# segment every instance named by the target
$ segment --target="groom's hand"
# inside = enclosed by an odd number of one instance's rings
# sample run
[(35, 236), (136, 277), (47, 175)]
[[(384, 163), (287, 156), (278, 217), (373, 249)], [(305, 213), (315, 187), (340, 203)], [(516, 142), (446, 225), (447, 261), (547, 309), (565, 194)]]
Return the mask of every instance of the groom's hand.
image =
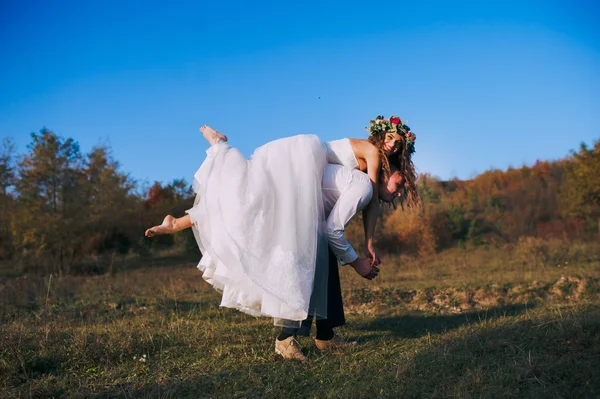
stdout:
[(358, 274), (367, 279), (370, 280), (374, 279), (379, 274), (379, 268), (373, 265), (371, 258), (357, 258), (356, 260), (350, 263), (350, 264), (355, 270)]

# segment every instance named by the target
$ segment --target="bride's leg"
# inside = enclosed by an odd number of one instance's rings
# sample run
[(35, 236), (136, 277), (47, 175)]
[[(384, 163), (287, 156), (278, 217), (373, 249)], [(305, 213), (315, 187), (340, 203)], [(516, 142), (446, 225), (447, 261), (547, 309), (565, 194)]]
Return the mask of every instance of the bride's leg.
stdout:
[(224, 135), (218, 132), (211, 127), (207, 125), (203, 125), (200, 129), (204, 136), (209, 142), (211, 146), (217, 144), (219, 140), (226, 141), (227, 141), (227, 137)]
[(146, 230), (145, 236), (152, 237), (158, 235), (169, 234), (173, 234), (179, 231), (183, 230), (192, 226), (190, 216), (189, 214), (179, 218), (175, 218), (171, 215), (167, 215), (164, 219), (162, 225), (155, 226)]

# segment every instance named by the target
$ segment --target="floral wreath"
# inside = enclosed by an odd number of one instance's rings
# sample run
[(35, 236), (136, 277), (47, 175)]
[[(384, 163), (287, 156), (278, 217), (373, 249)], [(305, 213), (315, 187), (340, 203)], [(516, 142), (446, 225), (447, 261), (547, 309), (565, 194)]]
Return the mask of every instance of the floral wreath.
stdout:
[(374, 120), (370, 120), (367, 130), (370, 135), (381, 134), (388, 132), (392, 132), (397, 133), (404, 138), (405, 148), (409, 156), (415, 152), (415, 144), (416, 136), (410, 129), (398, 116), (392, 115), (389, 119), (385, 119), (383, 116), (379, 115)]

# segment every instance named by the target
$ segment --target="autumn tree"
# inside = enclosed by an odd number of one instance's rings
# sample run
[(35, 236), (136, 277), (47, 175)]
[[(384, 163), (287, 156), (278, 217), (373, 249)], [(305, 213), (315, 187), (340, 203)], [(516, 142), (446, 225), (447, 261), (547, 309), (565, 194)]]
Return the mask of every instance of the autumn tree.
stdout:
[(130, 177), (119, 170), (119, 163), (113, 159), (109, 146), (99, 146), (94, 148), (85, 158), (82, 175), (83, 179), (82, 185), (86, 218), (84, 223), (85, 227), (85, 239), (82, 250), (87, 254), (109, 251), (111, 256), (110, 267), (116, 253), (125, 254), (129, 251), (135, 236), (141, 229), (136, 222), (135, 209), (140, 200), (131, 193), (136, 184)]
[(22, 254), (35, 258), (37, 262), (56, 272), (63, 273), (68, 271), (76, 254), (75, 250), (80, 243), (84, 228), (81, 222), (87, 217), (84, 211), (82, 192), (82, 159), (78, 143), (71, 139), (63, 139), (47, 129), (42, 129), (39, 134), (32, 133), (32, 142), (28, 147), (29, 153), (25, 155), (19, 164), (19, 177), (15, 189), (20, 205), (20, 211), (17, 216), (18, 220), (15, 226), (18, 233), (18, 244)]
[(11, 191), (16, 181), (15, 156), (15, 147), (13, 142), (6, 137), (2, 142), (0, 150), (0, 260), (10, 257), (13, 251), (11, 224), (13, 219), (14, 201)]
[(566, 171), (565, 188), (565, 208), (569, 214), (585, 219), (590, 227), (600, 229), (600, 140), (597, 140), (591, 149), (586, 144), (582, 143), (579, 152), (573, 152), (573, 159)]

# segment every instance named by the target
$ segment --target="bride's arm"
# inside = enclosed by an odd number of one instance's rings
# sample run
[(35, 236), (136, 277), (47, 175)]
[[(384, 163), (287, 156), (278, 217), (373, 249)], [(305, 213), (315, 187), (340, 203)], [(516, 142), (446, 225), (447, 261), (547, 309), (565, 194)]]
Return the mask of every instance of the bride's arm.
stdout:
[(368, 206), (363, 211), (363, 222), (366, 247), (374, 263), (379, 263), (379, 257), (374, 246), (374, 236), (377, 219), (379, 215), (379, 207), (378, 178), (380, 167), (380, 155), (378, 149), (371, 143), (366, 140), (351, 140), (352, 148), (357, 159), (364, 159), (367, 167), (367, 173), (373, 186), (373, 196)]
[(367, 171), (373, 186), (373, 195), (369, 204), (363, 212), (363, 219), (366, 247), (374, 264), (379, 264), (380, 260), (378, 255), (374, 246), (374, 236), (377, 219), (379, 215), (379, 205), (378, 184), (377, 179), (380, 165), (379, 154), (377, 153), (370, 161), (368, 157), (367, 159), (368, 170)]

